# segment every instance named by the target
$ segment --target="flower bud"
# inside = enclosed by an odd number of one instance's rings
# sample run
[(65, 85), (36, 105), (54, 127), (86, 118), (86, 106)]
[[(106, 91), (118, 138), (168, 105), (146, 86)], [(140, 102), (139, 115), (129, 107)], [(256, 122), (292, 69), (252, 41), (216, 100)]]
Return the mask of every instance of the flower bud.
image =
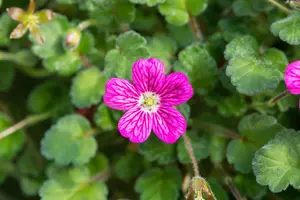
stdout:
[(287, 88), (290, 92), (290, 93), (295, 94), (300, 94), (300, 61), (296, 61), (294, 62), (289, 64), (286, 69), (285, 74), (284, 80)]
[(73, 49), (77, 48), (80, 42), (81, 38), (81, 31), (77, 28), (73, 29), (70, 29), (67, 34), (65, 42), (68, 47), (72, 49)]

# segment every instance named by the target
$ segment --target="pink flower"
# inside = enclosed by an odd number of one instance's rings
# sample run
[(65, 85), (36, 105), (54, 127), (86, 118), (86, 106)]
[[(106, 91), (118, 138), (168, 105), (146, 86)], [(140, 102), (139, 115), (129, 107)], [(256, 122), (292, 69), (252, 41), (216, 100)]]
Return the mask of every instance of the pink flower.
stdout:
[(294, 62), (289, 64), (286, 69), (285, 74), (284, 80), (287, 88), (290, 92), (290, 93), (295, 94), (300, 94), (300, 61), (296, 61)]
[(106, 92), (104, 96), (104, 103), (114, 109), (127, 111), (122, 117), (118, 124), (118, 128), (122, 136), (128, 138), (132, 142), (137, 143), (141, 143), (147, 140), (152, 130), (157, 136), (162, 141), (170, 144), (175, 142), (186, 131), (187, 123), (185, 119), (180, 112), (176, 110), (173, 106), (177, 106), (186, 102), (193, 96), (193, 89), (185, 74), (178, 72), (165, 76), (164, 68), (164, 64), (160, 61), (154, 58), (149, 59), (141, 59), (134, 63), (132, 71), (132, 77), (133, 83), (123, 79), (117, 78), (113, 78), (108, 81), (106, 85)]

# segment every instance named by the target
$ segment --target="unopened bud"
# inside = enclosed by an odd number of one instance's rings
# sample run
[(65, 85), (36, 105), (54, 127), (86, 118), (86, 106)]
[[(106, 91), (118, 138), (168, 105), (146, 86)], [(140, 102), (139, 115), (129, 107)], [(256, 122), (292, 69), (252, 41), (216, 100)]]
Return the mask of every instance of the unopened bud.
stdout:
[(68, 47), (72, 49), (73, 49), (77, 48), (80, 42), (81, 38), (81, 31), (77, 28), (75, 29), (70, 29), (67, 34), (65, 42)]

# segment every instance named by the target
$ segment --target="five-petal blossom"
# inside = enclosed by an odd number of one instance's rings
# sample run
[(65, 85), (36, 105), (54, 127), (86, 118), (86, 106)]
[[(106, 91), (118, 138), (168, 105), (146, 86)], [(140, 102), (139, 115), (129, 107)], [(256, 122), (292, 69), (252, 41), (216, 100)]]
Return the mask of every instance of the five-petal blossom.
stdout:
[(286, 67), (284, 79), (287, 89), (291, 92), (289, 93), (296, 94), (300, 94), (300, 61), (296, 61), (291, 63)]
[(20, 8), (14, 7), (12, 7), (7, 9), (8, 15), (13, 19), (19, 23), (17, 26), (10, 35), (11, 40), (12, 39), (17, 39), (23, 37), (28, 30), (28, 28), (32, 35), (39, 44), (43, 44), (45, 40), (45, 38), (43, 34), (42, 34), (40, 30), (39, 25), (40, 24), (46, 23), (50, 21), (54, 18), (54, 13), (52, 10), (46, 9), (35, 13), (36, 1), (34, 0), (30, 0), (30, 2), (27, 12)]
[(162, 141), (170, 144), (175, 142), (186, 131), (187, 123), (185, 119), (179, 111), (173, 107), (184, 103), (192, 97), (193, 93), (193, 89), (185, 74), (178, 72), (165, 76), (164, 65), (162, 62), (154, 58), (147, 59), (141, 59), (134, 63), (132, 71), (132, 83), (124, 79), (118, 78), (111, 78), (106, 84), (106, 91), (104, 97), (104, 103), (114, 109), (127, 111), (122, 117), (118, 124), (118, 128), (122, 136), (126, 137), (132, 142), (137, 143), (141, 143), (147, 140), (152, 130), (157, 136)]

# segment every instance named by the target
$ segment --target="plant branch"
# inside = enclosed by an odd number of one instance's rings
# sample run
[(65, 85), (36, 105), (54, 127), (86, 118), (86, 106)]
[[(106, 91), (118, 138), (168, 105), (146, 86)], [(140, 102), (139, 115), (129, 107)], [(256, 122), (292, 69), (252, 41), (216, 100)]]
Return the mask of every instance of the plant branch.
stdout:
[(46, 113), (45, 113), (33, 115), (27, 117), (23, 120), (14, 125), (7, 129), (1, 132), (0, 133), (0, 140), (6, 137), (23, 128), (27, 127), (31, 125), (33, 125), (41, 121), (43, 121), (51, 117), (52, 115), (52, 113), (50, 112)]
[(225, 182), (226, 184), (229, 188), (232, 194), (235, 198), (237, 200), (246, 200), (246, 198), (243, 198), (241, 195), (233, 182), (231, 177), (227, 176), (225, 179)]
[(289, 91), (285, 90), (287, 91), (285, 91), (274, 97), (270, 99), (267, 103), (268, 106), (272, 106), (273, 105), (279, 101), (283, 98), (289, 95), (290, 95)]
[(268, 0), (268, 2), (272, 4), (278, 8), (283, 11), (287, 14), (288, 14), (292, 11), (291, 10), (282, 5), (275, 0)]
[(200, 177), (199, 169), (198, 166), (194, 153), (192, 146), (191, 141), (187, 135), (186, 133), (182, 135), (184, 136), (183, 137), (186, 149), (187, 149), (188, 153), (193, 165), (194, 173), (195, 176)]
[(234, 131), (230, 130), (226, 128), (215, 124), (205, 123), (201, 123), (197, 125), (201, 128), (207, 129), (205, 130), (210, 130), (218, 132), (222, 132), (224, 137), (225, 137), (233, 139), (242, 139), (242, 138), (239, 134)]
[(197, 40), (204, 41), (204, 37), (199, 26), (198, 25), (196, 18), (194, 16), (190, 15), (189, 18), (189, 22), (192, 28), (192, 30), (194, 34), (195, 39)]

